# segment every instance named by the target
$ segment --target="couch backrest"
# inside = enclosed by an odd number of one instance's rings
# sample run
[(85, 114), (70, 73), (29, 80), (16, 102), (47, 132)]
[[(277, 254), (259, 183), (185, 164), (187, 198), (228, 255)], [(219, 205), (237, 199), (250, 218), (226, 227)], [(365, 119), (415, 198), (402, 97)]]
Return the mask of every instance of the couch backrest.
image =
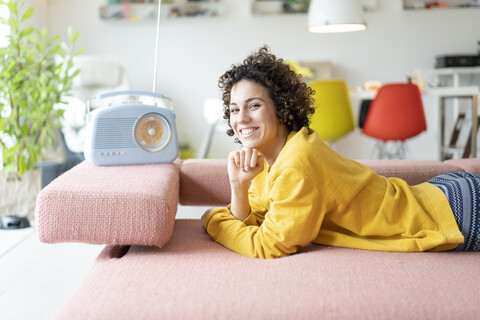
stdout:
[(189, 159), (182, 162), (180, 169), (180, 204), (192, 206), (224, 206), (230, 203), (230, 188), (227, 171), (227, 159)]
[[(188, 206), (225, 206), (230, 203), (230, 189), (227, 171), (227, 159), (189, 159), (182, 162), (180, 169), (180, 204)], [(449, 172), (462, 171), (474, 172), (480, 175), (480, 159), (467, 159), (449, 160), (444, 162), (425, 160), (357, 160), (379, 174), (388, 177), (396, 177), (401, 178), (411, 185), (422, 183), (438, 175)]]

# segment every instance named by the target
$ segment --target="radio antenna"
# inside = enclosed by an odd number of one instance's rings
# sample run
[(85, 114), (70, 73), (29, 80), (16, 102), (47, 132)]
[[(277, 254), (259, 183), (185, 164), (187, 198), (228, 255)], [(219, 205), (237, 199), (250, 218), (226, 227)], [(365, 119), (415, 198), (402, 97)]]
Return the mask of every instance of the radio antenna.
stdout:
[(153, 84), (153, 91), (155, 94), (156, 90), (156, 81), (157, 75), (158, 59), (158, 55), (159, 37), (160, 23), (161, 5), (161, 1), (163, 0), (158, 0), (157, 22), (156, 34), (155, 49), (154, 69)]

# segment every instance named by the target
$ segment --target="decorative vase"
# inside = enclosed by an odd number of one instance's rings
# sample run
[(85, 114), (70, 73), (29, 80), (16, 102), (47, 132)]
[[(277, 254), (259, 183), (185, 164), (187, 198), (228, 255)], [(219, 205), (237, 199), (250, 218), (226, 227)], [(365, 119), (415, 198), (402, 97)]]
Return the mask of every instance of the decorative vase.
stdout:
[(2, 218), (8, 216), (25, 216), (32, 222), (34, 218), (35, 207), (37, 195), (41, 189), (42, 175), (42, 170), (38, 168), (36, 169), (27, 171), (20, 178), (16, 179), (10, 174), (0, 171), (0, 188), (1, 192), (0, 199), (0, 217)]

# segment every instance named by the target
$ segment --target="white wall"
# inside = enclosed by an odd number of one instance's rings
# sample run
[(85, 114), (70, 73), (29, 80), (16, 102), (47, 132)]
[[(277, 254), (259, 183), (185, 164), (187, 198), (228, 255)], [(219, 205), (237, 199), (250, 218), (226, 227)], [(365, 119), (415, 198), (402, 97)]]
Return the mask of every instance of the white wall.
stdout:
[[(306, 31), (307, 15), (253, 16), (250, 12), (251, 1), (224, 0), (226, 7), (225, 16), (215, 18), (186, 18), (162, 21), (160, 32), (159, 72), (157, 90), (169, 96), (174, 100), (180, 141), (190, 140), (194, 146), (199, 146), (208, 126), (202, 115), (202, 103), (205, 98), (218, 97), (217, 78), (233, 64), (240, 61), (263, 44), (269, 44), (278, 57), (295, 60), (330, 60), (334, 65), (334, 76), (344, 78), (351, 86), (363, 84), (366, 80), (377, 80), (385, 82), (404, 81), (414, 68), (429, 69), (433, 67), (435, 55), (450, 53), (476, 53), (476, 45), (480, 38), (480, 9), (455, 9), (431, 11), (403, 11), (400, 0), (378, 0), (378, 10), (367, 14), (368, 31), (340, 34), (311, 34)], [(155, 21), (132, 22), (128, 21), (106, 22), (99, 19), (99, 5), (106, 4), (107, 0), (50, 0), (47, 12), (49, 34), (64, 34), (69, 24), (81, 33), (78, 44), (86, 49), (87, 54), (117, 55), (125, 62), (134, 89), (152, 90), (154, 58)], [(366, 158), (370, 156), (371, 140), (356, 132), (338, 142), (338, 150), (346, 156), (354, 158)], [(234, 146), (230, 138), (218, 132), (214, 139), (211, 155), (215, 157), (225, 157)], [(429, 143), (428, 139), (420, 137), (410, 145), (415, 158), (432, 158), (425, 145)]]
[(39, 1), (37, 0), (26, 0), (23, 8), (25, 9), (30, 7), (34, 7), (34, 14), (28, 21), (27, 19), (26, 26), (30, 25), (34, 26), (38, 28), (42, 28), (47, 27), (48, 22), (47, 21), (47, 17), (48, 15), (47, 10), (48, 4), (46, 0)]

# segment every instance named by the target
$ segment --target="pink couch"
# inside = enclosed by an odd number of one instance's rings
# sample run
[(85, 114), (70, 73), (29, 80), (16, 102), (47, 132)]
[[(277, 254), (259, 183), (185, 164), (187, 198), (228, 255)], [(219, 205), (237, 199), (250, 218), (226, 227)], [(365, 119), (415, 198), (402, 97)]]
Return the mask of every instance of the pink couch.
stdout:
[[(37, 201), (36, 224), (41, 241), (49, 243), (75, 241), (107, 245), (84, 280), (55, 313), (54, 319), (360, 319), (476, 319), (480, 313), (480, 253), (429, 252), (419, 253), (392, 253), (308, 245), (297, 254), (276, 260), (262, 260), (241, 256), (212, 241), (202, 228), (199, 220), (175, 220), (177, 204), (193, 206), (223, 206), (229, 202), (229, 188), (225, 160), (187, 160), (167, 165), (116, 167), (97, 167), (84, 162), (62, 175), (41, 191)], [(412, 184), (421, 183), (439, 174), (454, 171), (480, 172), (480, 158), (444, 161), (374, 160), (360, 161), (382, 175), (402, 177)]]

